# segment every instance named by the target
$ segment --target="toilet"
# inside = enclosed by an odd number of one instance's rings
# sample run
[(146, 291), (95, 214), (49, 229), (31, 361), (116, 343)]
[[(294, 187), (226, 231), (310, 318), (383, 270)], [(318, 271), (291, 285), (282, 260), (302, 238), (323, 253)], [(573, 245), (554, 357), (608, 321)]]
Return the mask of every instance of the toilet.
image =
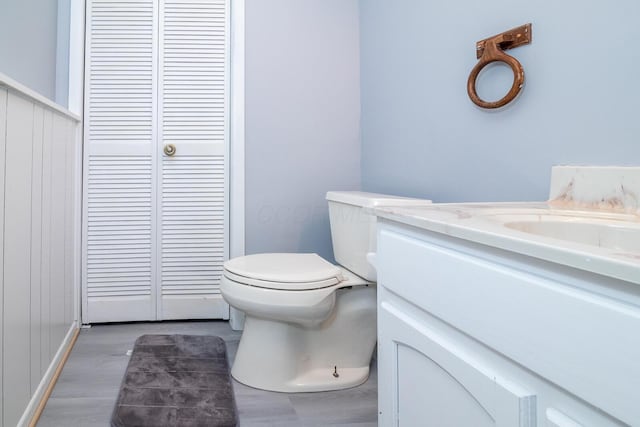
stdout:
[(244, 329), (231, 373), (236, 380), (254, 388), (282, 392), (310, 392), (336, 390), (360, 385), (368, 379), (370, 362), (376, 343), (376, 273), (372, 263), (376, 248), (376, 218), (370, 209), (381, 206), (413, 206), (431, 203), (430, 201), (354, 191), (344, 192), (327, 192), (332, 240), (335, 258), (339, 265), (335, 265), (312, 253), (270, 253), (250, 255), (231, 259), (225, 263), (221, 287), (222, 297), (233, 307), (245, 313)]

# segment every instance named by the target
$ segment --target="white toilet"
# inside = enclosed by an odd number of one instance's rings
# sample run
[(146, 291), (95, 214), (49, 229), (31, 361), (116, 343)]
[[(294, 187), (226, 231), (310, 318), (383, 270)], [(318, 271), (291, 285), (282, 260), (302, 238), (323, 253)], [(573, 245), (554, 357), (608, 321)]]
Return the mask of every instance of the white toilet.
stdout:
[(428, 200), (411, 199), (363, 192), (328, 192), (327, 197), (329, 206), (331, 230), (335, 259), (341, 266), (333, 265), (316, 254), (275, 253), (250, 255), (229, 260), (225, 263), (221, 289), (222, 296), (233, 307), (246, 313), (244, 329), (231, 373), (238, 382), (260, 389), (283, 392), (309, 392), (335, 390), (356, 386), (366, 381), (376, 340), (376, 307), (375, 270), (369, 261), (374, 257), (376, 246), (375, 217), (365, 208), (429, 204)]

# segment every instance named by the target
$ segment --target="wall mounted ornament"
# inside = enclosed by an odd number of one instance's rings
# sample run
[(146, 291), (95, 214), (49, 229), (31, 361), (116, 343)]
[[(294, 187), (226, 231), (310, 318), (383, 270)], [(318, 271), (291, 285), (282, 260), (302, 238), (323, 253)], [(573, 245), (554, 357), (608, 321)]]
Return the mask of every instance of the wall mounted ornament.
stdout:
[[(467, 91), (470, 98), (473, 103), (482, 108), (489, 109), (493, 109), (502, 107), (514, 100), (519, 94), (523, 87), (525, 79), (523, 67), (517, 59), (505, 53), (505, 50), (511, 49), (531, 43), (531, 34), (532, 24), (528, 23), (477, 42), (476, 45), (476, 54), (479, 61), (472, 70), (469, 76), (467, 84)], [(496, 101), (485, 101), (477, 94), (476, 85), (477, 78), (484, 67), (495, 62), (502, 62), (509, 66), (514, 74), (514, 78), (512, 86), (506, 95), (502, 98)]]

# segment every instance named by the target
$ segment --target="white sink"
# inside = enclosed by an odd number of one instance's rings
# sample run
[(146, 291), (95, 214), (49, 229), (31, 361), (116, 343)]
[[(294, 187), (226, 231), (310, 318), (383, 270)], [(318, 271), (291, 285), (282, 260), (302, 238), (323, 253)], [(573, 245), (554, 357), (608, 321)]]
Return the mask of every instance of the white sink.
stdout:
[(595, 246), (615, 251), (640, 253), (640, 223), (635, 215), (616, 214), (605, 215), (586, 212), (560, 211), (555, 213), (551, 211), (544, 213), (516, 212), (487, 215), (487, 219), (499, 222), (507, 228), (524, 232), (577, 243)]

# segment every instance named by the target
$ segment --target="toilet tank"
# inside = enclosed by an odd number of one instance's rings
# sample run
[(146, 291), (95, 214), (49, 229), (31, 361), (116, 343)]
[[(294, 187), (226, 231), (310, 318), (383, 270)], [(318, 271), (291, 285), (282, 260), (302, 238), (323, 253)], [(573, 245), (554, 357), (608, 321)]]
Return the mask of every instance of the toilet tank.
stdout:
[(337, 263), (366, 280), (376, 281), (376, 271), (366, 258), (368, 254), (374, 255), (376, 251), (376, 216), (365, 209), (386, 206), (418, 206), (432, 203), (428, 200), (407, 198), (403, 197), (356, 191), (329, 191), (326, 196), (329, 207), (330, 222), (333, 250)]

